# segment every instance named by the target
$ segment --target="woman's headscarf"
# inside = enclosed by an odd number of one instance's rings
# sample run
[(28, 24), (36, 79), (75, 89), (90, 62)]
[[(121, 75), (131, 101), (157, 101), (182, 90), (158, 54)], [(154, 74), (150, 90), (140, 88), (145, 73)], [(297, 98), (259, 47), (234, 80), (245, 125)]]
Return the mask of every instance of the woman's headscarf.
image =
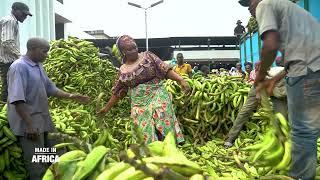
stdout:
[(134, 43), (135, 45), (135, 42), (133, 38), (128, 35), (123, 35), (121, 36), (117, 39), (116, 44), (118, 48), (120, 53), (121, 53), (122, 57), (122, 63), (125, 63), (124, 57), (125, 55), (123, 51), (125, 48), (126, 47), (127, 47), (133, 44)]

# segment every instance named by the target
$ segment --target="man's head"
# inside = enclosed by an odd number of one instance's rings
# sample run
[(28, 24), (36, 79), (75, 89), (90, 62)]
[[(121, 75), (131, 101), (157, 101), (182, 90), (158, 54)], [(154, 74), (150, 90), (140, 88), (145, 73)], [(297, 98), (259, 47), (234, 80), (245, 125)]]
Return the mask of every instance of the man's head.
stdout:
[(176, 57), (177, 61), (178, 64), (181, 65), (184, 63), (184, 58), (182, 53), (178, 53)]
[(242, 66), (241, 63), (237, 63), (236, 66), (237, 70), (241, 70)]
[(210, 73), (210, 69), (207, 65), (203, 65), (201, 68), (201, 70), (205, 76)]
[(32, 16), (32, 15), (29, 10), (29, 7), (25, 4), (20, 2), (16, 2), (12, 4), (12, 13), (19, 22), (23, 23), (25, 19), (26, 19), (28, 15), (31, 16)]
[(250, 7), (248, 9), (253, 17), (256, 17), (256, 9), (257, 5), (263, 0), (239, 0), (239, 2), (242, 6), (246, 7)]
[(29, 58), (33, 61), (37, 63), (38, 62), (43, 62), (47, 58), (49, 49), (50, 49), (50, 46), (48, 41), (44, 39), (40, 38), (30, 38), (27, 43), (27, 54)]
[(250, 73), (252, 70), (252, 63), (248, 62), (246, 62), (245, 65), (245, 69), (247, 73)]
[(242, 23), (241, 20), (238, 20), (236, 24), (239, 25), (243, 24)]

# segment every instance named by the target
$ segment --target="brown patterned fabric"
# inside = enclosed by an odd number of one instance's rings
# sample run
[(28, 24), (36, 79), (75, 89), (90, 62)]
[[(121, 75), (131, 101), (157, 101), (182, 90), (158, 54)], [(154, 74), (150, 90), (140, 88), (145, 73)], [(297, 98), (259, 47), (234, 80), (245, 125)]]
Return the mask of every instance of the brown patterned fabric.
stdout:
[(113, 94), (114, 94), (118, 97), (122, 97), (126, 95), (128, 91), (129, 88), (133, 88), (140, 84), (142, 84), (155, 79), (159, 79), (160, 80), (165, 79), (167, 73), (170, 68), (170, 67), (154, 54), (150, 52), (144, 52), (143, 54), (142, 52), (143, 59), (134, 69), (130, 71), (125, 73), (120, 70), (118, 77), (118, 79), (115, 84), (113, 88)]

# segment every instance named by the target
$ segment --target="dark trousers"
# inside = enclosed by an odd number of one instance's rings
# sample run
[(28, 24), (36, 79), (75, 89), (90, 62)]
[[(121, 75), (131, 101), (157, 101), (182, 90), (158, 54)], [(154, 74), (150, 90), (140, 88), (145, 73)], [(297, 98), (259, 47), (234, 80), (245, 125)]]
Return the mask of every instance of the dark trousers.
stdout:
[(0, 63), (0, 69), (1, 83), (2, 81), (1, 86), (2, 84), (1, 89), (1, 100), (5, 102), (7, 101), (8, 91), (7, 79), (7, 75), (9, 68), (12, 63)]
[[(59, 143), (61, 143), (58, 141), (53, 139), (49, 139), (48, 137), (48, 133), (44, 132), (46, 133), (40, 133), (40, 134), (37, 139), (33, 141), (23, 136), (18, 136), (19, 144), (20, 142), (23, 152), (23, 156), (26, 169), (28, 173), (28, 179), (31, 180), (41, 180), (47, 169), (51, 164), (49, 163), (42, 163), (32, 162), (32, 158), (35, 153), (35, 148), (50, 148)], [(57, 155), (61, 155), (66, 152), (62, 149), (57, 151)]]

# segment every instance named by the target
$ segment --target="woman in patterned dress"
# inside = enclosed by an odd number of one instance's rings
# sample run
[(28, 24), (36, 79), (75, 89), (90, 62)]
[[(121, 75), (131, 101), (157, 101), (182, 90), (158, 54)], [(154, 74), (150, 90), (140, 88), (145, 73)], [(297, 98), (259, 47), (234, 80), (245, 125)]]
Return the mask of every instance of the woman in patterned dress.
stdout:
[(175, 133), (178, 144), (179, 143), (183, 142), (184, 138), (178, 123), (169, 94), (165, 88), (163, 82), (164, 79), (171, 79), (178, 82), (181, 86), (184, 92), (189, 92), (189, 87), (185, 80), (173, 71), (170, 67), (154, 54), (148, 51), (139, 53), (134, 39), (127, 35), (120, 36), (116, 43), (123, 57), (123, 64), (120, 68), (119, 73), (119, 77), (112, 90), (113, 94), (107, 104), (98, 113), (102, 115), (108, 112), (118, 101), (129, 93), (131, 100), (131, 116), (135, 124), (137, 124), (141, 129), (146, 143), (150, 143), (157, 140), (163, 140), (166, 134), (171, 131)]

